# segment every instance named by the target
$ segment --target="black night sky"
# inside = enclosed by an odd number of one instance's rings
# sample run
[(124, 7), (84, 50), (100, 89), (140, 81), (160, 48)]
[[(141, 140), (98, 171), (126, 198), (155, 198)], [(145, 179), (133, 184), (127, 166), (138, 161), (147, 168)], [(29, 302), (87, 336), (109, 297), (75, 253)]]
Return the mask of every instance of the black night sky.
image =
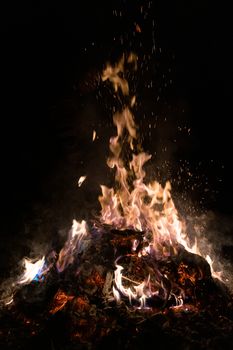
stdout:
[[(185, 175), (180, 184), (174, 181), (174, 191), (186, 190), (196, 205), (228, 216), (232, 215), (232, 157), (233, 135), (231, 126), (233, 77), (233, 33), (231, 11), (225, 5), (204, 0), (188, 1), (118, 1), (76, 1), (76, 5), (41, 2), (26, 4), (22, 3), (1, 5), (1, 111), (1, 236), (6, 245), (1, 244), (1, 255), (5, 257), (19, 234), (29, 240), (32, 236), (27, 233), (26, 222), (35, 220), (37, 227), (43, 222), (45, 207), (50, 209), (51, 231), (67, 224), (72, 217), (78, 214), (75, 205), (80, 199), (85, 201), (101, 178), (102, 165), (97, 164), (106, 160), (107, 142), (113, 118), (106, 106), (106, 97), (99, 98), (97, 77), (106, 61), (126, 51), (134, 50), (142, 58), (146, 55), (149, 68), (144, 77), (140, 71), (138, 80), (140, 107), (136, 113), (137, 121), (144, 131), (145, 147), (148, 151), (158, 151), (158, 168), (165, 160), (171, 163), (170, 175), (179, 168), (179, 164), (188, 161), (190, 171), (195, 175), (190, 181), (197, 182), (196, 189), (192, 190)], [(73, 183), (84, 173), (95, 176), (95, 180), (90, 180), (86, 195), (77, 191)], [(91, 142), (93, 128), (97, 130), (102, 139), (95, 148)], [(150, 135), (145, 131), (156, 121), (158, 126)], [(148, 90), (143, 84), (148, 85), (150, 75), (154, 87)], [(141, 119), (143, 109), (147, 112), (145, 119)], [(166, 145), (169, 153), (161, 151)], [(178, 130), (179, 125), (187, 131)], [(175, 141), (174, 150), (170, 145)]]

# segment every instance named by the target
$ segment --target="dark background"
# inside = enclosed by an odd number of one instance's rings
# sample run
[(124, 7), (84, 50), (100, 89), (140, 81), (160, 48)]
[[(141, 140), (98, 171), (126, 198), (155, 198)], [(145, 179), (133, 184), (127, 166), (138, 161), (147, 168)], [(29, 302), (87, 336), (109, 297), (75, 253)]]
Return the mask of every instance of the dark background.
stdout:
[[(199, 208), (208, 209), (230, 216), (232, 212), (232, 154), (233, 137), (231, 123), (232, 113), (233, 63), (233, 34), (231, 12), (225, 5), (204, 0), (186, 1), (77, 1), (76, 5), (44, 3), (30, 4), (21, 3), (1, 5), (1, 147), (1, 219), (2, 251), (9, 251), (20, 231), (23, 239), (27, 236), (26, 222), (35, 220), (37, 226), (43, 224), (43, 216), (57, 229), (68, 223), (72, 216), (79, 215), (74, 207), (80, 200), (84, 201), (97, 191), (93, 188), (101, 181), (102, 164), (107, 156), (107, 139), (111, 129), (112, 119), (106, 97), (99, 96), (99, 73), (107, 59), (115, 57), (124, 51), (136, 51), (144, 65), (139, 73), (138, 84), (139, 106), (136, 112), (137, 123), (143, 128), (146, 150), (157, 153), (158, 178), (164, 172), (174, 177), (174, 191), (187, 192)], [(85, 173), (95, 178), (83, 187), (87, 194), (81, 193), (73, 183)], [(103, 138), (93, 146), (91, 139), (94, 128)], [(177, 180), (180, 164), (185, 168), (183, 178)], [(149, 133), (149, 124), (156, 122), (158, 126)], [(151, 79), (154, 88), (146, 88)], [(187, 174), (189, 170), (193, 174), (189, 182)], [(135, 29), (137, 23), (142, 31)], [(51, 230), (48, 225), (45, 235)]]

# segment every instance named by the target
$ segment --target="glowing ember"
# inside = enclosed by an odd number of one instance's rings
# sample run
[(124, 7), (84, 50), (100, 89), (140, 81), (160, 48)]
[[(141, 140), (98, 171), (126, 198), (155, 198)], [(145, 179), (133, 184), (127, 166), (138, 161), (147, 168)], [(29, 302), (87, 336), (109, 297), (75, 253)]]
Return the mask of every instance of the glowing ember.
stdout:
[(60, 290), (59, 290), (54, 297), (54, 299), (52, 304), (52, 308), (50, 309), (50, 313), (53, 314), (54, 314), (64, 308), (67, 303), (68, 302), (74, 299), (74, 296), (70, 296), (66, 295), (64, 291)]

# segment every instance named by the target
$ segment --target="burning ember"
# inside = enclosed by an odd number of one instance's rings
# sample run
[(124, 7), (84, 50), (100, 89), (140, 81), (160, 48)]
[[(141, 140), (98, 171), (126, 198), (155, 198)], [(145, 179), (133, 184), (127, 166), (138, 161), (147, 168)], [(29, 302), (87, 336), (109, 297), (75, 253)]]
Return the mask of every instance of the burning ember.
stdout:
[[(198, 319), (201, 311), (206, 310), (213, 314), (226, 312), (223, 317), (227, 317), (227, 310), (231, 305), (231, 295), (221, 280), (221, 273), (213, 270), (211, 258), (199, 249), (197, 239), (191, 245), (187, 232), (185, 222), (180, 218), (171, 195), (171, 185), (168, 181), (164, 187), (156, 181), (147, 182), (144, 165), (151, 159), (151, 155), (144, 153), (138, 141), (138, 128), (135, 122), (132, 110), (136, 102), (136, 97), (130, 94), (129, 84), (125, 77), (125, 70), (130, 69), (137, 70), (137, 58), (135, 54), (124, 55), (116, 65), (107, 64), (102, 74), (102, 81), (112, 83), (115, 93), (127, 103), (112, 118), (118, 132), (109, 141), (110, 155), (107, 161), (109, 168), (115, 170), (115, 185), (111, 188), (101, 185), (102, 195), (98, 198), (102, 209), (99, 218), (89, 222), (74, 220), (66, 242), (58, 254), (54, 252), (37, 260), (23, 259), (23, 274), (3, 291), (1, 299), (5, 319), (9, 318), (9, 311), (16, 318), (19, 330), (22, 325), (27, 328), (26, 337), (38, 335), (54, 322), (55, 329), (62, 329), (73, 344), (82, 344), (85, 348), (97, 347), (102, 348), (112, 334), (120, 334), (121, 342), (125, 337), (124, 329), (132, 335), (132, 344), (126, 341), (124, 345), (119, 341), (117, 347), (130, 348), (141, 348), (136, 345), (136, 337), (144, 335), (149, 319), (152, 327), (160, 327), (160, 331), (168, 332), (171, 328), (178, 329), (183, 323), (175, 315), (180, 314), (187, 322), (187, 314)], [(77, 183), (80, 187), (85, 180), (86, 176), (81, 176)], [(62, 326), (56, 325), (60, 317)], [(92, 142), (97, 137), (94, 130)], [(15, 337), (20, 335), (15, 331)]]

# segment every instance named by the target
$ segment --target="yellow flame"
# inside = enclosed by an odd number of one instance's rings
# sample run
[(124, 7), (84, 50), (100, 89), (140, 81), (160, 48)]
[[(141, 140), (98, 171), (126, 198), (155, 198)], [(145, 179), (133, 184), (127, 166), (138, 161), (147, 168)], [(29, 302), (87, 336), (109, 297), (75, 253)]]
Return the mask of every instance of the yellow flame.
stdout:
[[(143, 248), (138, 254), (139, 257), (152, 253), (157, 257), (169, 256), (171, 253), (175, 254), (177, 244), (180, 244), (189, 252), (201, 255), (197, 245), (197, 239), (192, 247), (186, 233), (185, 223), (180, 218), (171, 196), (171, 185), (168, 180), (164, 187), (156, 181), (147, 182), (145, 179), (146, 174), (143, 166), (151, 159), (151, 155), (144, 152), (134, 153), (130, 161), (124, 159), (123, 149), (128, 148), (134, 151), (137, 138), (137, 129), (131, 109), (134, 105), (136, 100), (135, 95), (130, 99), (129, 106), (124, 107), (122, 111), (116, 113), (112, 118), (117, 130), (117, 135), (111, 138), (109, 146), (111, 154), (107, 161), (108, 166), (115, 169), (115, 176), (116, 188), (111, 188), (101, 185), (102, 195), (98, 198), (101, 205), (101, 221), (105, 224), (113, 226), (119, 230), (132, 229), (137, 231), (148, 232), (152, 234), (152, 239), (148, 242), (148, 246)], [(122, 273), (123, 267), (117, 264), (115, 272), (115, 285), (113, 288), (113, 293), (115, 298), (119, 303), (121, 294), (128, 297), (130, 302), (133, 298), (139, 300), (142, 306), (145, 305), (146, 298), (152, 294), (148, 286), (150, 278), (136, 286), (125, 288), (122, 283)], [(108, 64), (102, 75), (102, 81), (109, 80), (113, 85), (115, 92), (121, 91), (123, 95), (130, 95), (129, 86), (124, 74), (125, 64), (131, 62), (135, 62), (135, 69), (137, 60), (136, 56), (132, 54), (126, 59), (125, 55), (114, 67)], [(176, 297), (176, 301), (177, 305), (182, 305), (183, 301), (182, 297)], [(210, 257), (206, 259), (210, 263), (212, 274), (214, 274)], [(137, 249), (133, 246), (133, 250)]]
[(134, 68), (136, 69), (137, 65), (137, 56), (132, 53), (128, 56), (127, 61), (125, 55), (123, 55), (119, 62), (114, 66), (113, 66), (108, 63), (104, 71), (103, 70), (102, 79), (104, 81), (109, 80), (113, 85), (115, 91), (116, 93), (120, 89), (124, 95), (128, 95), (129, 93), (129, 87), (128, 82), (125, 78), (120, 75), (122, 74), (123, 76), (124, 72), (124, 67), (126, 63), (130, 63), (134, 64)]

